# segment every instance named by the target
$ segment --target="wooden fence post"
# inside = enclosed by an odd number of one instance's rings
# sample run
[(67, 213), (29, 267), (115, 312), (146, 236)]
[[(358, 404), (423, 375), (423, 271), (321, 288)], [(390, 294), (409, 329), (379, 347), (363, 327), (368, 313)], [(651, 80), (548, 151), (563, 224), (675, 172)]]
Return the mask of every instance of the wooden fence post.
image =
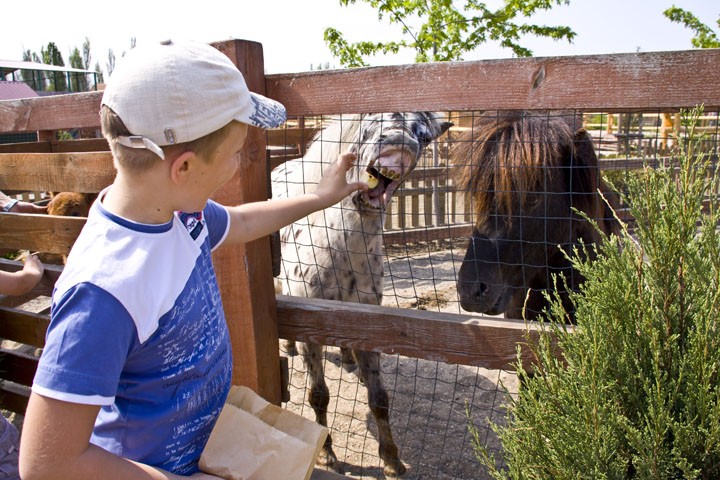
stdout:
[[(220, 248), (214, 255), (214, 262), (222, 295), (233, 351), (233, 383), (250, 387), (271, 403), (279, 404), (281, 399), (281, 385), (276, 303), (273, 283), (270, 238), (266, 237), (236, 248)], [(242, 152), (238, 173), (215, 194), (214, 199), (226, 205), (232, 205), (268, 199), (266, 147), (265, 133), (261, 129), (250, 127), (247, 140)], [(250, 91), (265, 94), (265, 81), (263, 51), (260, 43), (241, 40), (231, 40), (212, 44), (231, 59), (244, 75)]]

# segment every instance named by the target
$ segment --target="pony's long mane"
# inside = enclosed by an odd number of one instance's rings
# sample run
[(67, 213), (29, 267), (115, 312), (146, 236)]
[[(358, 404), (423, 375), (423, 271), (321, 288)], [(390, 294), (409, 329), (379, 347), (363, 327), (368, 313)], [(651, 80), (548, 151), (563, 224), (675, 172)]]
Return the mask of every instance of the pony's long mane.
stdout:
[[(457, 185), (473, 202), (478, 225), (494, 213), (504, 216), (510, 222), (515, 206), (524, 205), (527, 193), (547, 191), (549, 185), (559, 186), (573, 194), (573, 206), (596, 219), (603, 207), (587, 193), (595, 193), (597, 189), (597, 162), (591, 142), (584, 131), (574, 134), (569, 126), (561, 119), (544, 116), (529, 116), (518, 112), (505, 115), (483, 115), (475, 121), (472, 128), (458, 142), (454, 148), (455, 168)], [(565, 160), (575, 165), (564, 164)]]

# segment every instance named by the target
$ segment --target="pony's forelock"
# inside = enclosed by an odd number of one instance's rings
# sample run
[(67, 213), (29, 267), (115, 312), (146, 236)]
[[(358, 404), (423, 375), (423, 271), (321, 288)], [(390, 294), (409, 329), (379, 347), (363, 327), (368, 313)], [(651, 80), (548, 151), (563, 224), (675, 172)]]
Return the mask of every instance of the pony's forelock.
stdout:
[(469, 131), (459, 139), (455, 151), (456, 184), (474, 204), (477, 225), (482, 224), (492, 212), (501, 215), (510, 223), (515, 203), (524, 204), (527, 193), (540, 190), (542, 183), (551, 180), (545, 176), (561, 175), (559, 168), (563, 149), (572, 145), (573, 135), (568, 125), (561, 120), (521, 115), (492, 116), (486, 115), (478, 118)]

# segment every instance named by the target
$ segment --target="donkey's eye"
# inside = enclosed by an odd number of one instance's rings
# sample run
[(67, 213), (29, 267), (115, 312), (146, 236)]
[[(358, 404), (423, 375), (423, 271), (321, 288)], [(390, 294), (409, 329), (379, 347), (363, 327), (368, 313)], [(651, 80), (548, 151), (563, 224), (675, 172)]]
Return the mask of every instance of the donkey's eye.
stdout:
[(433, 139), (429, 131), (424, 125), (420, 124), (415, 124), (412, 129), (415, 136), (420, 143), (424, 146), (428, 145)]

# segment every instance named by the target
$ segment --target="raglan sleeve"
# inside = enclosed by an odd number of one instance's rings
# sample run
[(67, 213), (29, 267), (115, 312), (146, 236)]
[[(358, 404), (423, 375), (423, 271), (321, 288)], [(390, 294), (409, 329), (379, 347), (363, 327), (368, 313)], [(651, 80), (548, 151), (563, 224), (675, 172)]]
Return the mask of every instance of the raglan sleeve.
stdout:
[(74, 286), (64, 293), (52, 307), (50, 324), (46, 336), (46, 343), (39, 362), (32, 388), (34, 392), (47, 397), (75, 403), (98, 405), (108, 405), (113, 403), (123, 369), (131, 349), (138, 343), (135, 325), (130, 315), (120, 302), (106, 291), (92, 284), (85, 283)]
[(220, 246), (227, 236), (229, 231), (230, 223), (230, 217), (226, 207), (212, 200), (209, 200), (203, 212), (204, 219), (208, 229), (208, 232), (211, 248), (213, 250)]

